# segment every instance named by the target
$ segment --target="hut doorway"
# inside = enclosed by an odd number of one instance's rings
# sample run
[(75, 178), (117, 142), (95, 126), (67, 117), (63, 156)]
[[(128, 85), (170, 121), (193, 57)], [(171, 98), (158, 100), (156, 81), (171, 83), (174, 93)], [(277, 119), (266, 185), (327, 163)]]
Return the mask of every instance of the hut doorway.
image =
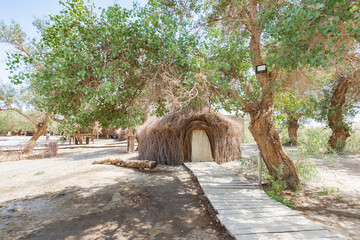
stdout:
[(203, 130), (196, 129), (191, 132), (191, 161), (194, 162), (202, 162), (213, 161), (213, 159), (210, 142), (208, 137), (205, 131)]

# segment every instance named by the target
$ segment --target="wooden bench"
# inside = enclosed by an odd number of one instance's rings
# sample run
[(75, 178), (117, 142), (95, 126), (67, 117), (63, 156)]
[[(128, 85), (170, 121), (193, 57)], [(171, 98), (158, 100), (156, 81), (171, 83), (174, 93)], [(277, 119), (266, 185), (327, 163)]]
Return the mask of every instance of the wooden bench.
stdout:
[(70, 145), (73, 138), (75, 145), (82, 144), (83, 144), (84, 141), (87, 145), (88, 143), (89, 145), (90, 139), (94, 145), (95, 134), (89, 133), (75, 133), (74, 135), (70, 137), (69, 142)]

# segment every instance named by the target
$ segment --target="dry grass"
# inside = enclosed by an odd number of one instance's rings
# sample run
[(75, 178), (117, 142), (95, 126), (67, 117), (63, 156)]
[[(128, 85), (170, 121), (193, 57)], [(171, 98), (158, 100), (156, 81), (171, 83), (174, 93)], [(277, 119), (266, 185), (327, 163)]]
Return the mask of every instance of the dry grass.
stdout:
[(58, 147), (58, 146), (57, 142), (50, 142), (46, 144), (45, 144), (41, 147), (33, 150), (30, 154), (24, 154), (22, 153), (25, 146), (20, 144), (17, 146), (17, 150), (11, 150), (1, 149), (1, 146), (0, 149), (0, 162), (15, 161), (30, 159), (38, 159), (54, 157), (57, 155)]
[(127, 140), (128, 134), (128, 128), (119, 128), (117, 129), (116, 129), (115, 133), (119, 141)]
[(221, 163), (233, 160), (238, 159), (241, 154), (240, 145), (241, 134), (240, 127), (237, 123), (215, 112), (203, 111), (193, 111), (189, 110), (184, 112), (175, 112), (162, 118), (150, 118), (140, 129), (138, 135), (139, 143), (138, 147), (140, 159), (145, 159), (155, 161), (161, 164), (175, 165), (184, 163), (191, 160), (191, 132), (195, 129), (202, 129), (207, 133), (212, 149), (214, 161)]

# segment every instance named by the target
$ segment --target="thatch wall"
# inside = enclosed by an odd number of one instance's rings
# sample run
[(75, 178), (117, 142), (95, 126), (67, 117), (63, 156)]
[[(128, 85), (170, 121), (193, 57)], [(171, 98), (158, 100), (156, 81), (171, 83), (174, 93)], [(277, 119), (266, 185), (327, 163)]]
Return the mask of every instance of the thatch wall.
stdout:
[(244, 118), (240, 116), (230, 115), (222, 115), (237, 123), (240, 129), (240, 134), (241, 142), (244, 142), (245, 138), (245, 123)]
[(161, 118), (150, 118), (140, 129), (138, 133), (138, 149), (140, 159), (145, 159), (155, 161), (161, 164), (176, 165), (191, 161), (191, 131), (197, 129), (205, 131), (209, 139), (213, 158), (215, 162), (220, 163), (231, 161), (237, 159), (241, 156), (240, 142), (241, 133), (239, 125), (235, 122), (225, 117), (218, 113), (212, 112), (186, 111), (188, 112), (176, 112)]

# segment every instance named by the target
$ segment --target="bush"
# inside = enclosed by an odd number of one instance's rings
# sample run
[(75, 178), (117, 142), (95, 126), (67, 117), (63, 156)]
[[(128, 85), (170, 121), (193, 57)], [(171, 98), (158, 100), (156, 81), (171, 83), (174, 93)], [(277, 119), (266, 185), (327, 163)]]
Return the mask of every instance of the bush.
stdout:
[(281, 143), (284, 145), (290, 145), (291, 140), (290, 139), (288, 136), (288, 131), (287, 127), (279, 126), (281, 127), (277, 127), (277, 131), (279, 135)]
[(276, 201), (292, 209), (294, 209), (293, 203), (292, 205), (290, 202), (286, 201), (284, 197), (275, 193), (273, 190), (269, 189), (264, 189), (265, 193), (270, 197)]
[(301, 145), (298, 149), (290, 151), (292, 152), (296, 159), (294, 163), (298, 174), (300, 178), (303, 182), (309, 181), (315, 177), (316, 177), (318, 173), (318, 169), (317, 165), (311, 158), (312, 153), (308, 154), (308, 150), (306, 149), (302, 146)]
[(304, 149), (304, 153), (308, 156), (317, 157), (323, 157), (324, 155), (328, 150), (328, 145), (327, 143), (331, 133), (330, 129), (326, 129), (322, 128), (318, 127), (320, 128), (307, 128), (306, 127), (305, 132), (299, 139), (299, 145)]
[(129, 132), (128, 128), (120, 128), (116, 129), (115, 133), (117, 137), (118, 140), (120, 141), (127, 140), (129, 133)]
[(57, 142), (49, 142), (49, 144), (45, 144), (45, 150), (42, 157), (55, 157), (57, 155), (58, 147)]
[(249, 129), (249, 123), (245, 121), (244, 126), (244, 135), (245, 133), (244, 139), (244, 143), (255, 143), (255, 141)]
[(281, 179), (281, 177), (283, 173), (283, 164), (282, 164), (277, 168), (275, 168), (277, 173), (276, 176), (273, 176), (267, 173), (267, 179), (269, 180), (269, 184), (271, 188), (272, 191), (277, 195), (278, 195), (282, 192), (287, 188), (286, 182), (285, 181)]
[(347, 142), (345, 146), (345, 152), (356, 153), (360, 153), (360, 134), (356, 132), (354, 132), (347, 140)]
[(286, 201), (284, 197), (281, 195), (284, 190), (286, 190), (287, 186), (286, 182), (279, 177), (282, 175), (283, 169), (283, 165), (281, 165), (276, 169), (277, 175), (275, 176), (270, 176), (267, 170), (265, 170), (268, 181), (268, 185), (264, 190), (267, 195), (272, 198), (276, 201), (292, 209), (295, 207), (290, 203), (291, 202)]

